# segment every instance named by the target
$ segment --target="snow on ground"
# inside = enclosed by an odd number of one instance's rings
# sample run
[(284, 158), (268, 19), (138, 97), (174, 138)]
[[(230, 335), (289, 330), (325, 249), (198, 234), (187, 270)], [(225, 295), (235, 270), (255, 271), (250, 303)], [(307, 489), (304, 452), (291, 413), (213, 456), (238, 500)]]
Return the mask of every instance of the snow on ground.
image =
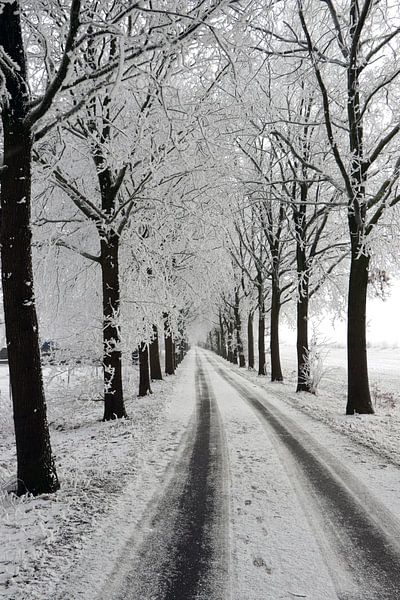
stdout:
[(282, 465), (271, 438), (267, 436), (262, 425), (256, 415), (240, 397), (235, 390), (213, 370), (209, 375), (213, 391), (216, 397), (224, 425), (230, 465), (230, 516), (232, 565), (231, 570), (232, 600), (274, 600), (296, 598), (308, 598), (312, 600), (332, 600), (337, 598), (333, 585), (317, 543), (294, 491), (289, 478)]
[(136, 398), (137, 382), (135, 369), (128, 369), (125, 389), (130, 391), (126, 405), (131, 419), (102, 423), (102, 403), (92, 399), (98, 397), (101, 389), (100, 373), (93, 367), (79, 367), (68, 373), (65, 367), (58, 375), (54, 366), (45, 369), (48, 392), (48, 415), (61, 489), (57, 494), (35, 498), (16, 498), (6, 492), (6, 487), (15, 477), (15, 452), (8, 384), (4, 366), (0, 374), (0, 537), (0, 594), (2, 598), (29, 600), (92, 598), (96, 588), (100, 589), (118, 557), (122, 546), (138, 527), (141, 517), (162, 480), (166, 468), (172, 458), (194, 408), (193, 358), (188, 357), (175, 376), (153, 385), (154, 395), (140, 399)]
[(375, 415), (345, 416), (346, 398), (346, 352), (344, 348), (332, 347), (327, 346), (321, 349), (324, 366), (324, 374), (317, 395), (303, 393), (295, 394), (296, 362), (295, 347), (282, 345), (281, 356), (285, 383), (271, 383), (268, 376), (260, 378), (255, 371), (233, 367), (245, 377), (276, 395), (283, 401), (319, 420), (329, 425), (334, 430), (347, 435), (355, 441), (371, 449), (395, 464), (400, 466), (400, 351), (395, 348), (370, 348), (368, 353), (371, 390), (374, 401)]
[[(216, 381), (215, 390), (227, 423), (227, 436), (232, 445), (231, 465), (232, 477), (232, 530), (236, 531), (234, 547), (239, 557), (238, 586), (245, 585), (247, 571), (249, 595), (243, 596), (252, 600), (287, 598), (297, 595), (317, 600), (329, 597), (330, 587), (326, 572), (318, 566), (319, 559), (313, 550), (316, 538), (327, 562), (332, 578), (339, 590), (347, 590), (338, 597), (360, 597), (357, 587), (348, 595), (354, 584), (348, 564), (342, 562), (341, 554), (335, 551), (322, 532), (326, 524), (318, 519), (319, 500), (310, 511), (310, 497), (307, 481), (303, 481), (294, 468), (296, 456), (282, 450), (280, 443), (268, 444), (260, 432), (260, 427), (251, 423), (248, 413), (242, 406), (242, 415), (237, 414), (236, 395), (231, 388), (229, 393)], [(213, 365), (220, 365), (231, 371), (233, 378), (242, 382), (247, 379), (249, 392), (262, 403), (301, 441), (301, 445), (323, 461), (329, 471), (336, 474), (342, 486), (357, 498), (371, 521), (376, 522), (396, 546), (400, 529), (400, 508), (399, 467), (375, 452), (356, 443), (341, 431), (332, 430), (331, 423), (325, 423), (299, 410), (295, 403), (288, 400), (288, 394), (281, 385), (260, 383), (245, 370), (236, 368), (208, 353)], [(283, 572), (276, 572), (262, 588), (271, 592), (259, 597), (252, 584), (251, 565), (249, 559), (258, 545), (261, 551), (260, 565), (276, 564), (277, 556), (285, 568)], [(259, 538), (263, 528), (273, 535), (263, 541)], [(296, 582), (299, 592), (288, 591), (288, 582)], [(304, 525), (304, 514), (314, 533), (314, 538)], [(313, 565), (315, 580), (308, 578), (309, 564)], [(273, 516), (283, 519), (274, 530)], [(265, 431), (268, 441), (274, 438), (268, 426)], [(264, 499), (256, 493), (260, 486), (266, 493)], [(294, 537), (291, 541), (286, 528), (287, 522)], [(339, 539), (346, 531), (334, 529)], [(286, 581), (284, 572), (291, 575)], [(317, 588), (322, 585), (323, 593)], [(282, 547), (286, 551), (280, 555)], [(255, 523), (259, 519), (259, 528)]]
[[(398, 413), (386, 417), (379, 414), (370, 416), (344, 416), (343, 411), (343, 404), (325, 392), (316, 397), (310, 394), (296, 394), (292, 392), (293, 384), (270, 383), (266, 378), (257, 376), (255, 372), (229, 365), (229, 370), (241, 379), (245, 379), (251, 382), (254, 391), (261, 394), (270, 405), (275, 406), (277, 411), (289, 418), (330, 454), (340, 460), (353, 475), (400, 520), (400, 499), (399, 476), (400, 454), (400, 426)], [(388, 431), (389, 440), (385, 439), (386, 431), (382, 419), (393, 419), (392, 429)], [(222, 365), (227, 366), (227, 362), (211, 353), (211, 357)], [(393, 448), (393, 454), (389, 448)]]
[[(131, 419), (102, 424), (101, 388), (101, 373), (94, 367), (47, 367), (45, 371), (52, 442), (62, 487), (56, 495), (16, 499), (4, 490), (15, 476), (15, 450), (6, 365), (0, 365), (0, 491), (0, 598), (27, 600), (86, 600), (104, 592), (107, 581), (129, 569), (129, 557), (146, 535), (150, 514), (165, 486), (169, 471), (178, 458), (180, 443), (193, 413), (195, 397), (195, 353), (191, 352), (175, 376), (153, 386), (156, 393), (144, 399), (136, 399), (137, 375), (135, 368), (126, 369), (126, 389), (132, 391), (126, 405)], [(218, 375), (212, 371), (210, 377), (225, 425), (230, 464), (231, 505), (230, 511), (233, 576), (232, 588), (239, 599), (263, 600), (296, 597), (308, 592), (308, 597), (320, 600), (331, 598), (331, 585), (306, 522), (302, 516), (272, 445), (252, 411)], [(400, 402), (395, 401), (400, 387), (400, 372), (397, 355), (391, 350), (374, 350), (371, 360), (371, 373), (380, 379), (382, 391), (375, 416), (344, 417), (345, 397), (344, 350), (333, 349), (326, 363), (330, 368), (323, 381), (318, 396), (294, 393), (295, 354), (283, 346), (282, 355), (287, 384), (273, 384), (250, 370), (229, 367), (244, 377), (272, 403), (345, 464), (359, 481), (400, 519), (398, 466), (400, 462)], [(312, 571), (322, 573), (317, 583), (312, 580)], [(257, 591), (268, 589), (270, 596)], [(388, 388), (392, 396), (383, 395)], [(116, 562), (122, 569), (114, 570)]]

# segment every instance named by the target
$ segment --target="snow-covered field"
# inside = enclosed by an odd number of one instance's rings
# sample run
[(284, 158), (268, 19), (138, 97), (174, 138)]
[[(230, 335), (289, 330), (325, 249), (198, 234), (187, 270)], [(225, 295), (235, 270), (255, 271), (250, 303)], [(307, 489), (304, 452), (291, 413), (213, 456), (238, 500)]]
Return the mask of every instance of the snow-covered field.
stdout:
[[(369, 376), (372, 392), (375, 397), (378, 407), (382, 402), (382, 394), (393, 394), (400, 406), (400, 348), (396, 346), (372, 347), (368, 348)], [(323, 366), (323, 378), (321, 384), (321, 389), (331, 392), (337, 393), (341, 398), (345, 398), (346, 388), (346, 348), (323, 343), (319, 349)], [(283, 344), (281, 348), (281, 356), (284, 373), (289, 379), (294, 379), (296, 371), (296, 351), (294, 346)]]

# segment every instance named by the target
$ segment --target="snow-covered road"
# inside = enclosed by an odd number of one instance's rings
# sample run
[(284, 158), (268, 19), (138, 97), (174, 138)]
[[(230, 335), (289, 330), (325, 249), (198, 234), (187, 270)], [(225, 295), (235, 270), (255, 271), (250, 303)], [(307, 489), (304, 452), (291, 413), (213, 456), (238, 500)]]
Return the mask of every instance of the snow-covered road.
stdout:
[[(176, 375), (154, 385), (155, 394), (139, 400), (132, 396), (128, 401), (129, 420), (101, 423), (99, 402), (75, 400), (78, 388), (72, 387), (65, 399), (50, 395), (49, 416), (62, 487), (56, 495), (17, 499), (4, 493), (0, 503), (0, 598), (28, 600), (289, 600), (304, 598), (311, 600), (398, 600), (400, 596), (400, 466), (372, 440), (367, 448), (364, 433), (369, 431), (381, 417), (339, 417), (340, 429), (325, 405), (325, 395), (307, 398), (293, 393), (291, 383), (274, 384), (246, 369), (241, 369), (200, 348), (190, 351)], [(4, 420), (0, 440), (4, 453), (0, 468), (10, 475), (14, 466), (12, 424)], [(397, 437), (392, 437), (391, 446), (399, 455)]]
[[(308, 542), (306, 550), (300, 542), (300, 531), (294, 543), (303, 560), (313, 562), (309, 551), (316, 542), (324, 569), (314, 568), (314, 582), (302, 583), (301, 597), (315, 598), (366, 599), (394, 599), (400, 597), (400, 533), (399, 522), (395, 516), (369, 489), (364, 483), (335, 456), (335, 448), (328, 450), (325, 444), (321, 444), (286, 413), (284, 407), (278, 408), (273, 398), (268, 399), (267, 394), (251, 387), (218, 361), (208, 357), (208, 361), (221, 377), (233, 387), (256, 415), (273, 446), (272, 450), (277, 456), (284, 474), (289, 480), (290, 486), (289, 493), (294, 504), (298, 504), (298, 519), (302, 520), (305, 516)], [(297, 579), (305, 574), (305, 567), (297, 562)], [(270, 469), (268, 477), (272, 481), (276, 480), (276, 471)], [(282, 593), (271, 598), (291, 597)], [(325, 591), (315, 589), (319, 582)], [(268, 519), (268, 507), (264, 516)], [(286, 520), (286, 512), (280, 516)], [(254, 598), (264, 597), (255, 594)]]
[(374, 456), (366, 454), (362, 466), (358, 464), (359, 446), (279, 401), (279, 388), (276, 396), (242, 378), (219, 359), (202, 350), (197, 350), (196, 362), (192, 360), (196, 384), (196, 415), (182, 439), (172, 470), (156, 508), (147, 517), (147, 534), (138, 547), (133, 548), (130, 567), (122, 578), (117, 566), (111, 579), (116, 583), (101, 596), (129, 600), (273, 600), (299, 598), (318, 600), (394, 600), (400, 597), (400, 538), (398, 486), (391, 486), (398, 469), (384, 465), (376, 476)]
[(155, 510), (148, 513), (146, 527), (148, 534), (132, 557), (130, 570), (121, 578), (118, 565), (111, 576), (116, 582), (103, 591), (102, 598), (113, 598), (120, 600), (154, 599), (171, 600), (181, 600), (198, 598), (204, 600), (214, 597), (224, 598), (229, 596), (225, 591), (228, 583), (227, 532), (226, 496), (224, 486), (227, 479), (224, 470), (226, 466), (220, 420), (215, 398), (207, 383), (202, 365), (197, 357), (195, 378), (196, 396), (196, 418), (189, 422), (188, 430), (182, 439), (172, 473)]

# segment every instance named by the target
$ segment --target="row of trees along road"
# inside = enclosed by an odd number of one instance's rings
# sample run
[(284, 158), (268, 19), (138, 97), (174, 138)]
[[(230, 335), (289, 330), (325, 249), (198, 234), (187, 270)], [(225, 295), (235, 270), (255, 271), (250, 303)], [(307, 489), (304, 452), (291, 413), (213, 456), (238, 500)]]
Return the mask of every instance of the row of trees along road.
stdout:
[[(231, 146), (236, 148), (230, 159), (235, 164), (236, 198), (230, 206), (235, 219), (227, 234), (227, 245), (237, 266), (247, 281), (242, 287), (247, 303), (251, 297), (248, 286), (257, 290), (257, 300), (247, 307), (251, 342), (251, 320), (256, 307), (259, 318), (259, 373), (264, 374), (264, 319), (266, 302), (270, 313), (271, 379), (280, 380), (278, 323), (280, 306), (292, 297), (297, 305), (298, 391), (310, 391), (307, 360), (308, 342), (309, 300), (334, 278), (336, 268), (349, 264), (347, 309), (348, 391), (346, 414), (373, 412), (369, 388), (366, 343), (366, 304), (368, 284), (376, 273), (387, 274), (376, 266), (387, 261), (383, 241), (400, 197), (397, 191), (399, 168), (398, 78), (400, 74), (397, 58), (400, 31), (399, 8), (387, 3), (379, 6), (367, 0), (362, 3), (350, 0), (337, 6), (333, 2), (297, 1), (276, 3), (263, 13), (258, 12), (248, 17), (241, 44), (232, 57), (236, 68), (235, 77), (226, 77), (223, 88), (229, 95), (229, 110), (236, 104), (236, 119), (230, 131)], [(234, 336), (235, 319), (231, 308), (236, 289), (233, 283), (218, 305), (217, 340), (225, 340), (231, 359), (236, 354), (228, 349)], [(249, 364), (253, 362), (253, 349), (249, 343)], [(347, 237), (341, 223), (348, 223)]]
[[(157, 102), (161, 83), (169, 62), (184, 52), (185, 44), (228, 3), (218, 0), (191, 3), (181, 12), (180, 2), (146, 2), (140, 3), (74, 0), (65, 4), (38, 0), (34, 2), (2, 2), (0, 16), (0, 42), (1, 46), (3, 163), (1, 174), (1, 250), (4, 308), (18, 460), (18, 493), (30, 492), (34, 494), (55, 491), (59, 485), (50, 445), (39, 348), (39, 333), (34, 293), (31, 242), (31, 210), (33, 159), (44, 169), (50, 168), (52, 178), (85, 217), (93, 223), (100, 240), (100, 254), (85, 257), (98, 262), (102, 270), (104, 298), (104, 329), (105, 418), (125, 415), (121, 385), (118, 317), (119, 313), (118, 246), (124, 228), (131, 222), (138, 194), (150, 177), (151, 167), (161, 149), (144, 148), (150, 153), (145, 162), (142, 156), (135, 161), (133, 144), (142, 142), (141, 125)], [(62, 157), (73, 154), (72, 138), (79, 145), (86, 145), (86, 158), (90, 155), (94, 165), (92, 169), (97, 178), (96, 189), (80, 189), (76, 184), (75, 175), (64, 171)], [(129, 148), (120, 149), (119, 156), (125, 154), (125, 160), (110, 160), (115, 131), (120, 124), (129, 121), (129, 113), (134, 113)], [(114, 100), (122, 86), (122, 95), (126, 93), (125, 82), (142, 82), (141, 93), (117, 104)], [(149, 89), (149, 80), (153, 79), (153, 90)], [(138, 177), (135, 170), (141, 164)]]
[(343, 274), (348, 272), (348, 414), (372, 412), (366, 356), (366, 302), (368, 282), (396, 261), (385, 242), (385, 234), (396, 221), (399, 150), (398, 47), (400, 32), (399, 3), (346, 0), (339, 5), (328, 0), (217, 0), (121, 2), (78, 0), (62, 3), (36, 0), (32, 2), (2, 2), (0, 16), (3, 163), (1, 167), (1, 250), (4, 308), (17, 447), (19, 493), (53, 492), (59, 486), (51, 451), (42, 375), (32, 261), (39, 282), (39, 307), (54, 302), (42, 288), (55, 280), (70, 294), (85, 296), (75, 319), (101, 341), (104, 372), (104, 420), (125, 416), (122, 358), (139, 349), (141, 394), (151, 392), (151, 377), (160, 378), (158, 338), (165, 334), (166, 373), (174, 372), (174, 354), (181, 356), (181, 344), (195, 319), (214, 319), (214, 336), (220, 352), (245, 366), (244, 337), (248, 338), (247, 364), (254, 366), (253, 319), (258, 315), (258, 371), (265, 375), (265, 332), (268, 319), (272, 380), (282, 381), (278, 335), (283, 308), (295, 307), (297, 327), (298, 391), (311, 391), (309, 364), (309, 310), (318, 300), (341, 295)]

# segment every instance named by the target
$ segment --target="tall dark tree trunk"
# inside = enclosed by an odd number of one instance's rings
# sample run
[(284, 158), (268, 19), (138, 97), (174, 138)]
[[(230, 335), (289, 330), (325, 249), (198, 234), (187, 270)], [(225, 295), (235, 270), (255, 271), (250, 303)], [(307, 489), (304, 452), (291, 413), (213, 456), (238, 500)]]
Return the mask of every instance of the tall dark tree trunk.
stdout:
[(150, 379), (149, 351), (148, 344), (142, 343), (139, 347), (139, 391), (138, 396), (142, 397), (152, 393)]
[(160, 363), (159, 349), (158, 330), (156, 325), (153, 325), (153, 338), (151, 342), (149, 347), (150, 363), (150, 372), (152, 380), (162, 380), (161, 364)]
[(119, 318), (120, 314), (119, 258), (119, 237), (115, 235), (101, 236), (101, 260), (103, 304), (103, 361), (104, 383), (104, 421), (126, 417), (123, 395), (122, 374), (122, 360)]
[(172, 375), (175, 373), (174, 360), (174, 346), (173, 342), (172, 333), (170, 329), (169, 317), (168, 313), (164, 313), (164, 330), (165, 352), (165, 373), (168, 375)]
[(210, 332), (209, 331), (208, 338), (208, 344), (209, 348), (211, 351), (215, 351), (213, 339), (212, 333)]
[(258, 317), (258, 363), (259, 367), (258, 371), (258, 375), (266, 375), (265, 347), (265, 317), (264, 310), (265, 310), (263, 305), (260, 306), (261, 311)]
[(233, 364), (234, 364), (238, 361), (235, 361), (234, 345), (233, 340), (233, 326), (231, 322), (230, 321), (227, 325), (228, 345), (228, 361)]
[(225, 332), (224, 325), (221, 313), (219, 313), (220, 336), (221, 344), (221, 355), (225, 360), (227, 357), (227, 352), (226, 345)]
[[(238, 349), (236, 344), (234, 344), (233, 351), (233, 363), (236, 364), (238, 363)], [(233, 333), (232, 335), (232, 341), (233, 339)]]
[[(360, 97), (360, 80), (362, 72), (362, 59), (359, 53), (360, 46), (357, 42), (358, 51), (351, 52), (347, 73), (348, 96), (347, 101), (347, 109), (349, 128), (349, 143), (352, 159), (350, 178), (352, 188), (348, 208), (348, 221), (351, 244), (351, 258), (348, 299), (347, 347), (348, 355), (348, 396), (346, 414), (374, 414), (369, 387), (366, 336), (366, 305), (370, 257), (365, 246), (365, 227), (367, 212), (367, 199), (365, 189), (367, 174), (364, 161), (363, 118), (361, 111), (362, 103)], [(349, 32), (354, 44), (358, 32), (359, 7), (357, 3), (350, 3), (350, 27)]]
[(296, 343), (297, 357), (297, 385), (296, 392), (313, 392), (310, 379), (310, 368), (308, 360), (309, 347), (308, 334), (309, 285), (309, 270), (307, 262), (306, 247), (306, 212), (307, 186), (301, 186), (301, 196), (302, 202), (298, 210), (294, 211), (294, 218), (296, 234), (296, 257), (297, 279), (297, 339)]
[(348, 398), (346, 410), (346, 414), (351, 415), (356, 413), (361, 414), (374, 414), (369, 387), (366, 336), (366, 306), (368, 279), (369, 257), (359, 253), (359, 248), (353, 246), (352, 251), (348, 297), (348, 312), (347, 335), (348, 357)]
[(253, 320), (253, 313), (249, 311), (247, 327), (248, 350), (248, 369), (254, 369), (254, 343)]
[(244, 354), (242, 337), (241, 332), (240, 302), (239, 293), (237, 289), (235, 291), (235, 303), (234, 310), (235, 318), (236, 340), (237, 355), (239, 360), (239, 367), (244, 368), (245, 366), (245, 358)]
[(217, 353), (220, 357), (222, 355), (221, 344), (220, 332), (217, 329), (216, 332), (216, 339), (217, 349)]
[(259, 269), (257, 273), (258, 291), (258, 367), (258, 375), (266, 375), (265, 349), (265, 309), (264, 294), (262, 273)]
[(281, 295), (278, 282), (277, 282), (275, 277), (273, 274), (272, 281), (271, 310), (270, 317), (270, 346), (271, 368), (271, 381), (283, 381), (280, 357), (279, 334), (279, 320), (281, 304), (280, 297)]
[(179, 344), (179, 351), (180, 363), (182, 362), (185, 356), (185, 343), (183, 339), (182, 339)]
[(311, 393), (310, 376), (308, 360), (309, 343), (308, 340), (308, 310), (309, 302), (308, 293), (301, 297), (299, 297), (297, 301), (297, 340), (296, 344), (297, 354), (297, 363), (298, 367), (297, 372), (297, 385), (296, 392), (301, 392), (303, 391)]
[(4, 51), (18, 68), (13, 75), (6, 70), (5, 80), (8, 96), (2, 107), (4, 170), (1, 176), (1, 199), (0, 234), (3, 296), (10, 379), (12, 393), (17, 454), (17, 491), (19, 495), (29, 492), (35, 495), (53, 492), (60, 488), (52, 455), (48, 427), (40, 357), (38, 325), (33, 286), (33, 276), (31, 246), (31, 160), (32, 138), (30, 129), (24, 125), (29, 98), (26, 82), (26, 68), (18, 2), (3, 4), (0, 14), (0, 38)]
[(303, 228), (299, 232), (296, 249), (297, 277), (298, 296), (297, 303), (297, 340), (296, 344), (297, 356), (297, 387), (296, 392), (300, 392), (304, 391), (310, 393), (314, 391), (311, 388), (309, 364), (308, 359), (309, 346), (308, 335), (308, 319), (309, 297), (309, 276), (307, 266), (307, 260), (302, 237)]

